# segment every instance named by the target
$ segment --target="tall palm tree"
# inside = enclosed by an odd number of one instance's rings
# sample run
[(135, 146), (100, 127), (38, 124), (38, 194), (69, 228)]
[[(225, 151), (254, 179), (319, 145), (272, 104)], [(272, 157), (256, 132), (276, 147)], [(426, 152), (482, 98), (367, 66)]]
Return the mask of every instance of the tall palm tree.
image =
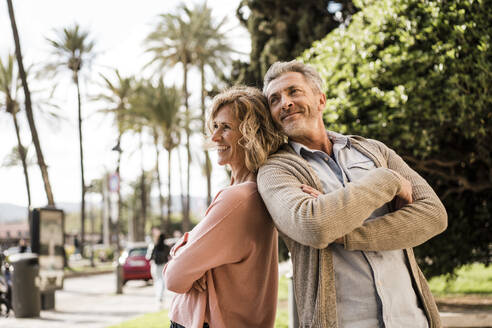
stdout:
[[(229, 44), (226, 34), (223, 30), (227, 17), (216, 23), (212, 15), (212, 9), (205, 3), (195, 5), (192, 10), (188, 9), (189, 13), (190, 19), (194, 21), (197, 27), (194, 35), (195, 39), (193, 43), (195, 59), (194, 62), (199, 69), (201, 78), (201, 111), (202, 135), (206, 134), (206, 117), (205, 99), (207, 94), (206, 85), (206, 77), (205, 70), (207, 66), (216, 75), (222, 74), (224, 67), (231, 62), (230, 54), (235, 52)], [(207, 204), (211, 204), (211, 164), (208, 151), (204, 149), (205, 163), (205, 171), (207, 182)]]
[(16, 50), (15, 52), (18, 65), (19, 73), (24, 91), (26, 115), (27, 117), (31, 133), (32, 139), (36, 152), (38, 165), (40, 169), (45, 189), (47, 200), (49, 206), (55, 206), (55, 204), (50, 182), (47, 166), (44, 159), (36, 126), (32, 108), (31, 97), (27, 81), (27, 75), (24, 68), (19, 36), (15, 19), (13, 5), (11, 0), (7, 0), (9, 14)]
[[(161, 70), (166, 67), (173, 66), (179, 63), (182, 65), (183, 73), (183, 85), (182, 89), (185, 109), (185, 119), (189, 122), (191, 116), (189, 106), (188, 77), (189, 66), (193, 64), (194, 52), (193, 44), (194, 40), (194, 36), (198, 29), (193, 20), (191, 20), (190, 11), (183, 5), (181, 5), (177, 14), (164, 14), (160, 15), (160, 20), (155, 28), (155, 30), (148, 35), (145, 41), (148, 45), (147, 52), (152, 53), (153, 58), (148, 65), (157, 64), (157, 69)], [(185, 206), (183, 210), (183, 217), (182, 228), (185, 232), (190, 229), (190, 215), (189, 211), (190, 205), (190, 175), (191, 159), (190, 140), (191, 130), (189, 125), (185, 126), (187, 158), (187, 190)]]
[(166, 87), (164, 83), (164, 78), (160, 77), (156, 86), (149, 82), (143, 83), (139, 89), (139, 95), (138, 100), (135, 105), (135, 109), (146, 121), (146, 125), (150, 126), (153, 130), (154, 142), (161, 141), (168, 154), (168, 192), (167, 215), (166, 222), (163, 221), (164, 214), (162, 212), (164, 208), (161, 187), (161, 181), (159, 169), (159, 147), (155, 143), (156, 151), (156, 167), (159, 187), (161, 215), (161, 228), (169, 233), (171, 210), (171, 154), (173, 149), (179, 144), (180, 140), (179, 136), (181, 131), (180, 116), (179, 110), (181, 105), (181, 96), (179, 91), (174, 87)]
[[(100, 74), (104, 82), (104, 91), (94, 97), (95, 100), (101, 100), (109, 104), (109, 108), (105, 108), (100, 112), (113, 115), (118, 131), (117, 143), (113, 150), (118, 152), (118, 156), (116, 172), (119, 178), (119, 183), (121, 187), (122, 181), (120, 172), (122, 155), (121, 140), (123, 135), (129, 128), (132, 115), (131, 111), (130, 99), (133, 93), (135, 80), (134, 77), (123, 77), (118, 70), (114, 71), (116, 77), (113, 82), (109, 77)], [(122, 200), (120, 188), (117, 189), (117, 217), (115, 223), (115, 233), (117, 236), (117, 245), (119, 248), (119, 237), (122, 206)]]
[(129, 100), (130, 104), (131, 119), (129, 129), (139, 136), (139, 145), (141, 172), (139, 179), (140, 183), (138, 187), (140, 199), (140, 209), (137, 216), (134, 217), (138, 221), (133, 225), (135, 228), (135, 240), (143, 240), (144, 236), (144, 229), (147, 219), (148, 200), (147, 173), (144, 168), (143, 138), (147, 131), (148, 120), (147, 118), (146, 107), (141, 103), (146, 99), (143, 95), (147, 91), (146, 86), (146, 82), (142, 81), (137, 81), (134, 88), (131, 96)]
[(7, 113), (11, 114), (13, 121), (17, 139), (17, 147), (15, 147), (18, 153), (18, 158), (22, 164), (25, 180), (26, 188), (28, 199), (28, 209), (31, 207), (31, 200), (30, 185), (26, 159), (26, 149), (23, 145), (20, 136), (20, 131), (17, 119), (17, 114), (20, 108), (17, 100), (15, 99), (20, 87), (19, 81), (14, 76), (14, 56), (10, 54), (4, 64), (0, 57), (0, 95), (3, 95), (0, 99), (0, 108), (4, 107)]
[(94, 45), (94, 41), (89, 40), (89, 32), (81, 30), (80, 25), (76, 24), (73, 26), (56, 31), (55, 39), (47, 39), (52, 47), (55, 60), (46, 67), (55, 72), (67, 69), (71, 71), (72, 75), (72, 79), (77, 89), (78, 111), (79, 153), (80, 151), (81, 185), (82, 192), (81, 197), (81, 248), (83, 249), (85, 233), (85, 199), (86, 189), (84, 173), (83, 141), (82, 118), (82, 111), (79, 78), (80, 80), (80, 71), (86, 62), (90, 60), (92, 56), (92, 52)]

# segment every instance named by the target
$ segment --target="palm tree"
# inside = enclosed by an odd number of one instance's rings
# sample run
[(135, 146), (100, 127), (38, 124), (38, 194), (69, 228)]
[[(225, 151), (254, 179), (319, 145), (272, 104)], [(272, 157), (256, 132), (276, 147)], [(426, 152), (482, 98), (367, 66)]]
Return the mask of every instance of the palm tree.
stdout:
[(86, 188), (84, 174), (83, 140), (82, 127), (82, 111), (80, 89), (79, 79), (80, 71), (85, 63), (91, 59), (91, 52), (94, 46), (94, 42), (89, 40), (89, 32), (81, 30), (77, 23), (72, 27), (65, 28), (56, 32), (55, 39), (47, 39), (53, 48), (54, 58), (57, 59), (46, 67), (54, 72), (68, 68), (72, 74), (72, 78), (77, 90), (78, 110), (78, 121), (79, 143), (82, 194), (81, 197), (81, 248), (83, 248), (85, 233), (85, 198)]
[[(6, 112), (12, 116), (18, 144), (15, 148), (18, 154), (17, 159), (22, 163), (28, 199), (28, 210), (31, 205), (31, 198), (29, 178), (26, 159), (26, 149), (23, 145), (20, 136), (19, 125), (17, 119), (17, 113), (19, 110), (19, 103), (15, 98), (20, 87), (18, 81), (14, 76), (14, 55), (9, 55), (5, 64), (4, 64), (0, 58), (0, 92), (2, 95), (2, 99), (0, 99), (0, 108), (4, 107)], [(18, 161), (10, 162), (10, 165)]]
[[(180, 62), (183, 69), (183, 85), (182, 89), (185, 109), (185, 120), (190, 122), (189, 95), (187, 86), (189, 66), (193, 64), (194, 52), (193, 42), (198, 29), (194, 21), (191, 19), (190, 12), (183, 4), (179, 9), (181, 12), (177, 14), (164, 14), (160, 15), (161, 20), (157, 25), (154, 31), (149, 34), (145, 40), (148, 45), (147, 52), (152, 53), (154, 57), (148, 65), (158, 64), (157, 69), (162, 71), (165, 67), (174, 66)], [(183, 210), (183, 217), (182, 228), (185, 232), (190, 229), (190, 215), (189, 211), (190, 205), (190, 175), (191, 159), (190, 140), (191, 130), (189, 125), (185, 126), (186, 139), (187, 161), (187, 190), (185, 206)]]
[(25, 108), (33, 142), (36, 150), (37, 160), (41, 173), (49, 206), (55, 206), (55, 204), (50, 182), (47, 168), (42, 151), (39, 138), (36, 127), (32, 108), (31, 97), (27, 81), (27, 75), (24, 69), (22, 54), (20, 46), (20, 41), (17, 28), (12, 1), (11, 0), (7, 0), (9, 14), (16, 50), (15, 52), (18, 65), (19, 73), (24, 91), (25, 103)]
[[(155, 87), (151, 82), (142, 83), (138, 91), (138, 97), (135, 103), (135, 110), (146, 122), (146, 124), (152, 128), (156, 153), (156, 166), (157, 180), (159, 187), (159, 203), (161, 210), (161, 229), (168, 231), (170, 226), (171, 206), (171, 154), (173, 149), (181, 142), (179, 137), (181, 130), (179, 111), (181, 104), (181, 96), (178, 90), (174, 87), (166, 87), (164, 84), (164, 78), (160, 77)], [(159, 159), (160, 155), (159, 146), (157, 143), (161, 141), (168, 154), (168, 189), (167, 218), (165, 224), (163, 220), (164, 214), (163, 198), (161, 188), (161, 181), (159, 167)]]
[[(220, 75), (227, 64), (231, 62), (230, 53), (235, 52), (229, 45), (225, 32), (222, 31), (227, 19), (226, 17), (216, 24), (212, 15), (212, 10), (205, 1), (204, 3), (196, 5), (193, 9), (189, 11), (190, 20), (194, 21), (197, 27), (193, 44), (195, 48), (193, 52), (195, 56), (195, 62), (199, 69), (201, 77), (201, 110), (202, 134), (206, 135), (206, 117), (205, 98), (207, 94), (206, 87), (206, 76), (205, 71), (206, 67), (210, 68), (215, 75)], [(207, 204), (211, 204), (211, 165), (208, 151), (204, 149), (205, 161), (205, 171), (207, 182)]]
[[(117, 143), (113, 150), (118, 152), (118, 156), (116, 172), (119, 178), (120, 187), (122, 183), (120, 171), (122, 154), (121, 141), (124, 132), (129, 129), (130, 122), (132, 115), (131, 110), (130, 99), (133, 91), (135, 80), (133, 77), (122, 77), (118, 70), (114, 70), (116, 77), (115, 81), (101, 74), (101, 76), (104, 81), (105, 91), (94, 97), (95, 100), (101, 100), (109, 104), (111, 108), (105, 108), (100, 112), (113, 115), (118, 131)], [(118, 248), (119, 246), (119, 237), (121, 216), (122, 204), (122, 200), (120, 188), (117, 189), (117, 218), (115, 224), (117, 239)]]

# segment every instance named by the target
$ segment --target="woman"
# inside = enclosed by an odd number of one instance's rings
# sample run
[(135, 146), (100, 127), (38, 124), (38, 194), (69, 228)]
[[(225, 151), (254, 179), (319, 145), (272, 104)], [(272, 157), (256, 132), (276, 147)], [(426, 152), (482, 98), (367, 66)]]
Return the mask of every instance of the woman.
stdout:
[(284, 139), (275, 131), (269, 112), (266, 100), (259, 90), (247, 87), (235, 87), (223, 92), (214, 98), (208, 124), (212, 134), (211, 139), (216, 145), (219, 165), (229, 165), (231, 170), (231, 185), (218, 193), (199, 224), (192, 230), (186, 233), (170, 252), (172, 258), (164, 268), (164, 277), (167, 288), (177, 293), (172, 302), (169, 313), (172, 327), (200, 328), (204, 327), (219, 328), (232, 327), (236, 328), (247, 327), (273, 327), (275, 318), (278, 280), (277, 233), (257, 190), (255, 172), (271, 152), (275, 151)]

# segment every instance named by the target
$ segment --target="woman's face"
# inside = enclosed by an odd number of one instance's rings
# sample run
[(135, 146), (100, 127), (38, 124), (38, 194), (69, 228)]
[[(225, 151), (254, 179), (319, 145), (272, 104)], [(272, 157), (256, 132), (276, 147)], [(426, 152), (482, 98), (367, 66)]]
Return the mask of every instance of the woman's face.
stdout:
[(229, 164), (233, 170), (245, 165), (244, 162), (244, 149), (237, 143), (242, 136), (239, 130), (239, 121), (234, 116), (231, 109), (231, 105), (223, 105), (218, 111), (216, 115), (213, 119), (212, 141), (216, 144), (218, 155), (218, 165), (224, 165)]

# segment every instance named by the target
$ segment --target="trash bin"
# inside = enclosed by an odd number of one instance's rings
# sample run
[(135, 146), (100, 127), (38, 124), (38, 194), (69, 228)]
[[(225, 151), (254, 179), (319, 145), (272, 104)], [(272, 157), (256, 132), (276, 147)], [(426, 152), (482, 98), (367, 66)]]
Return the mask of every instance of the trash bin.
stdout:
[(39, 276), (39, 264), (38, 255), (31, 253), (19, 253), (9, 257), (9, 260), (12, 264), (12, 306), (16, 317), (38, 317), (40, 313), (40, 305)]

